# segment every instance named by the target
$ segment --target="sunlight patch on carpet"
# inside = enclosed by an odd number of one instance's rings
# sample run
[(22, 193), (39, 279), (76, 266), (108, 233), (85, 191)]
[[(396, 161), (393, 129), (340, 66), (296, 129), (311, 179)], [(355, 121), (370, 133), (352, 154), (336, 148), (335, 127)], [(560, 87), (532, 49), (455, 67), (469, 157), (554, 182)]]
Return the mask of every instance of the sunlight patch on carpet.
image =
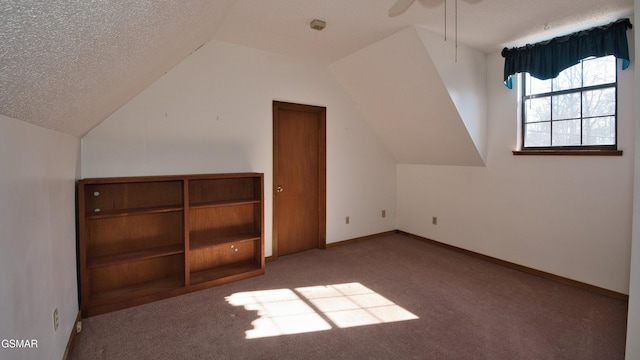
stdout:
[(255, 311), (259, 318), (252, 322), (253, 328), (245, 332), (247, 339), (304, 333), (329, 330), (335, 327), (344, 328), (418, 319), (418, 317), (374, 291), (359, 283), (340, 284), (284, 289), (245, 292), (232, 294), (226, 298), (227, 302), (235, 306), (242, 306), (248, 311)]

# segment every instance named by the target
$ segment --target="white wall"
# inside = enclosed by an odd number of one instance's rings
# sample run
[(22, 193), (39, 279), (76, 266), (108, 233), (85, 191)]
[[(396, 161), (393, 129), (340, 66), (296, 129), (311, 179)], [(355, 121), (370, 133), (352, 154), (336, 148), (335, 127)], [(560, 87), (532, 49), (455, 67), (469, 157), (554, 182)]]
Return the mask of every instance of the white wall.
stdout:
[(484, 165), (486, 136), (485, 55), (475, 50), (461, 46), (459, 53), (459, 62), (455, 63), (455, 53), (452, 42), (445, 43), (441, 37), (417, 26), (409, 27), (349, 55), (331, 64), (330, 68), (365, 117), (367, 121), (397, 162), (417, 164), (427, 164)]
[[(0, 115), (0, 307), (0, 339), (36, 339), (38, 347), (33, 349), (7, 349), (0, 346), (0, 359), (62, 359), (78, 310), (76, 272), (75, 203), (75, 182), (79, 160), (80, 140), (74, 137), (42, 128)], [(53, 321), (53, 312), (56, 307), (59, 312), (59, 328), (54, 332)]]
[[(384, 149), (329, 71), (327, 67), (300, 61), (279, 55), (212, 40), (181, 63), (82, 138), (82, 177), (102, 177), (193, 173), (211, 173), (252, 171), (265, 173), (265, 255), (272, 255), (272, 100), (327, 106), (327, 243), (334, 242), (395, 229), (395, 165), (389, 153)], [(383, 209), (389, 214), (385, 219), (380, 216)], [(350, 216), (350, 225), (345, 225), (345, 216)]]
[[(634, 97), (635, 101), (635, 141), (636, 147), (635, 151), (634, 190), (634, 197), (632, 244), (629, 301), (627, 327), (626, 359), (631, 360), (640, 359), (640, 343), (638, 340), (640, 337), (640, 126), (638, 121), (640, 121), (640, 91), (637, 90), (640, 83), (640, 73), (637, 72), (635, 78), (635, 85), (636, 85)], [(634, 16), (633, 25), (640, 24), (640, 0), (634, 0)], [(640, 55), (640, 35), (635, 38), (635, 55), (634, 59), (638, 59)]]
[[(456, 44), (451, 41), (443, 41), (442, 36), (420, 27), (415, 28), (425, 46), (433, 63), (436, 67), (445, 86), (457, 110), (483, 161), (486, 161), (487, 135), (487, 107), (486, 86), (487, 82), (486, 73), (486, 57), (483, 53), (461, 44)], [(446, 147), (443, 152), (450, 151)]]
[[(511, 151), (516, 149), (517, 129), (517, 92), (506, 88), (502, 83), (503, 58), (497, 52), (487, 57), (488, 130), (487, 167), (398, 165), (398, 226), (400, 230), (508, 261), (622, 293), (628, 293), (629, 279), (634, 147), (634, 71), (633, 66), (619, 73), (618, 109), (619, 113), (619, 147), (625, 154), (619, 157), (514, 156)], [(438, 225), (431, 225), (432, 216), (438, 216)]]

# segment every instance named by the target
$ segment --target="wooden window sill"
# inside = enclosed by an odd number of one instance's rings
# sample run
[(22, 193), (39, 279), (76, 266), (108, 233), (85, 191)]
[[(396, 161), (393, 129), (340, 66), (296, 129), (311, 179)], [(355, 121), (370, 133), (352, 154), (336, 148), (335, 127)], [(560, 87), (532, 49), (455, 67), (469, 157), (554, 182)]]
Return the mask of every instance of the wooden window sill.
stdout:
[(512, 151), (514, 155), (534, 155), (557, 156), (559, 155), (564, 156), (622, 156), (624, 151), (620, 150), (557, 150), (552, 149), (538, 150), (532, 150), (528, 149), (526, 150), (516, 150)]

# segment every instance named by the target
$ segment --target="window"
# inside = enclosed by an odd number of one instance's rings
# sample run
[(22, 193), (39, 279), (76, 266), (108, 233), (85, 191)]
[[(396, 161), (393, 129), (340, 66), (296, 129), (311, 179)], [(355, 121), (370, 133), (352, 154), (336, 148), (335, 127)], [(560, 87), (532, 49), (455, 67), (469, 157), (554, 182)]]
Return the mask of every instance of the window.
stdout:
[(617, 72), (616, 59), (613, 55), (596, 58), (588, 58), (573, 66), (562, 71), (555, 79), (539, 80), (525, 72), (522, 77), (522, 150), (617, 150)]

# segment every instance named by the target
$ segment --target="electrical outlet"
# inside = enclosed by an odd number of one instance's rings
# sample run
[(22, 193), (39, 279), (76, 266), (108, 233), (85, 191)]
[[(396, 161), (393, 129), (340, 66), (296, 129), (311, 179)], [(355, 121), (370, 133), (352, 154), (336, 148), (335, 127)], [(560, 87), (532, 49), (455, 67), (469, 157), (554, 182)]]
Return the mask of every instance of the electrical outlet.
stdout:
[(348, 224), (350, 223), (350, 219), (348, 215), (345, 220), (345, 223)]
[(53, 318), (54, 332), (55, 330), (56, 332), (59, 325), (58, 310), (56, 307), (53, 312)]
[(435, 216), (433, 216), (432, 219), (432, 223), (433, 225), (437, 225), (438, 221), (438, 218)]
[(385, 218), (386, 216), (386, 210), (382, 210), (381, 214), (382, 218)]

